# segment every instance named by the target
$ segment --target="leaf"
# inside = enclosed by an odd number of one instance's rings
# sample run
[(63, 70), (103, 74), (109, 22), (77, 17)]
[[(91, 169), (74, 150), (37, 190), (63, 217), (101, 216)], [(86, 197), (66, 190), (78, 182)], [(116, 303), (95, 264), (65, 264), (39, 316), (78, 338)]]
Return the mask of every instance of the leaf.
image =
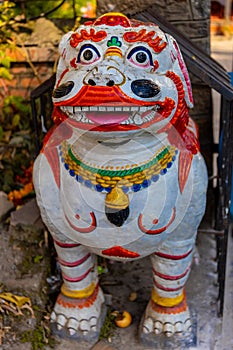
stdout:
[(2, 300), (13, 303), (14, 304), (19, 307), (21, 307), (25, 304), (27, 303), (27, 304), (31, 305), (31, 303), (30, 298), (24, 296), (20, 296), (13, 294), (9, 292), (5, 292), (0, 294), (0, 298), (1, 302)]
[(0, 78), (2, 78), (8, 80), (12, 80), (12, 76), (7, 68), (3, 67), (0, 67)]
[(12, 120), (12, 124), (14, 127), (19, 125), (20, 121), (20, 115), (19, 114), (15, 114)]
[(2, 58), (0, 58), (0, 64), (6, 68), (9, 69), (10, 67), (11, 61), (12, 61), (10, 57), (9, 56), (5, 56)]
[(33, 258), (35, 259), (33, 259), (35, 264), (38, 263), (42, 262), (40, 261), (43, 260), (43, 256), (39, 255), (38, 255)]

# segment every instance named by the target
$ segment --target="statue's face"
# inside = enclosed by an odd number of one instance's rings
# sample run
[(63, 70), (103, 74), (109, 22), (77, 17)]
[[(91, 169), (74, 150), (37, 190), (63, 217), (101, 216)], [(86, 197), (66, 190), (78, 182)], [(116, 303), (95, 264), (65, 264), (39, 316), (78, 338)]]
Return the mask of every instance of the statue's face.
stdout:
[(141, 22), (131, 21), (122, 14), (110, 13), (102, 16), (93, 23), (80, 26), (77, 31), (66, 34), (63, 38), (60, 45), (60, 58), (57, 75), (57, 80), (53, 95), (53, 99), (56, 113), (73, 120), (75, 126), (80, 129), (104, 133), (137, 132), (145, 129), (159, 131), (168, 123), (180, 113), (185, 99), (188, 106), (192, 106), (192, 99), (190, 86), (186, 69), (177, 45), (173, 38), (164, 34), (155, 24), (145, 24)]

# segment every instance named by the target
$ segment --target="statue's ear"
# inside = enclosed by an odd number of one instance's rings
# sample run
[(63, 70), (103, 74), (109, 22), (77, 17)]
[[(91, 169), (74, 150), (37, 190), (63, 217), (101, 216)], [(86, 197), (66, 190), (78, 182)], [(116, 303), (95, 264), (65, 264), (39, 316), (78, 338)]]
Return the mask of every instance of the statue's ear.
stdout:
[(171, 51), (171, 58), (173, 61), (173, 69), (174, 73), (178, 75), (181, 79), (184, 87), (185, 95), (185, 100), (187, 104), (188, 107), (191, 108), (193, 107), (193, 100), (191, 84), (187, 68), (180, 50), (177, 41), (170, 35), (166, 34), (168, 44)]
[(57, 66), (56, 71), (56, 81), (58, 82), (62, 73), (68, 68), (69, 64), (69, 54), (70, 46), (69, 41), (71, 36), (73, 32), (67, 32), (61, 39), (58, 49), (59, 57)]

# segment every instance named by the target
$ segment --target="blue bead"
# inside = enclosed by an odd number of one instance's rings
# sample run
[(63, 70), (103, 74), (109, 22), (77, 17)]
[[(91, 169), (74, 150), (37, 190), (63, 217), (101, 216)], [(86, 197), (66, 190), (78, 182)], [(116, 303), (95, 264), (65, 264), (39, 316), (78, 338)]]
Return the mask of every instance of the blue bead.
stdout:
[(70, 171), (69, 169), (69, 173), (73, 178), (75, 176), (75, 172), (72, 168)]
[(111, 192), (112, 188), (110, 187), (106, 188), (105, 189), (107, 193)]
[(172, 162), (170, 162), (167, 164), (167, 168), (171, 168), (172, 164)]
[(122, 190), (124, 193), (128, 193), (129, 189), (127, 186), (122, 186)]
[(157, 182), (159, 178), (159, 175), (153, 175), (151, 178), (151, 179), (153, 182)]
[(64, 163), (64, 165), (67, 171), (68, 169), (69, 171), (69, 165), (66, 163)]
[(61, 161), (63, 164), (65, 160), (62, 156)]
[(175, 153), (176, 154), (178, 154), (178, 150), (176, 148)]
[(150, 180), (144, 180), (142, 183), (142, 187), (145, 188), (147, 188), (150, 184)]
[(172, 159), (173, 163), (176, 159), (176, 156), (173, 156)]
[(77, 175), (76, 176), (76, 180), (81, 183), (84, 181), (82, 177), (83, 176)]
[(140, 191), (141, 187), (141, 185), (139, 184), (135, 184), (132, 186), (132, 190), (135, 192), (136, 192)]
[(162, 169), (160, 172), (161, 175), (165, 175), (167, 173), (167, 169)]
[(105, 189), (99, 184), (97, 184), (95, 187), (98, 192), (101, 192)]
[(84, 183), (86, 187), (91, 188), (92, 186), (92, 184), (90, 180), (85, 180)]

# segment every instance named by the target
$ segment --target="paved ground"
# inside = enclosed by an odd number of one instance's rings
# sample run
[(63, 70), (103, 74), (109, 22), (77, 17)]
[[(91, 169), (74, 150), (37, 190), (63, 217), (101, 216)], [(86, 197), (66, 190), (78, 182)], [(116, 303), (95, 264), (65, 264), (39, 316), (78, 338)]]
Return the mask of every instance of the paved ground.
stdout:
[[(218, 304), (217, 300), (218, 294), (217, 280), (216, 249), (216, 244), (214, 235), (199, 233), (197, 241), (195, 258), (190, 278), (187, 285), (187, 299), (192, 309), (196, 311), (197, 325), (197, 336), (198, 342), (196, 350), (233, 350), (232, 332), (233, 326), (233, 256), (232, 258), (233, 245), (232, 236), (229, 237), (229, 249), (227, 268), (227, 277), (226, 293), (223, 319), (219, 318), (217, 314)], [(110, 339), (94, 350), (111, 350), (111, 348), (119, 350), (150, 350), (138, 342), (137, 332), (141, 316), (149, 298), (152, 284), (149, 259), (142, 260), (126, 264), (116, 263), (109, 266), (109, 272), (102, 278), (102, 286), (106, 294), (111, 301), (111, 308), (116, 309), (121, 311), (125, 309), (131, 312), (133, 318), (133, 322), (131, 326), (125, 329), (115, 329)], [(228, 70), (231, 70), (232, 40), (223, 41), (215, 37), (212, 43), (212, 48), (213, 56), (225, 65)], [(55, 350), (90, 350), (92, 346), (70, 341), (60, 340), (56, 345)], [(0, 350), (31, 350), (31, 343), (21, 344), (12, 342), (9, 344), (0, 345)], [(0, 246), (1, 257), (9, 262), (9, 250), (7, 246), (7, 241), (1, 242), (5, 243)], [(132, 292), (136, 292), (136, 301), (130, 301), (129, 297)], [(218, 106), (218, 97), (214, 98), (216, 115)], [(13, 264), (19, 252), (15, 250), (12, 263)], [(51, 350), (48, 346), (46, 350)]]

